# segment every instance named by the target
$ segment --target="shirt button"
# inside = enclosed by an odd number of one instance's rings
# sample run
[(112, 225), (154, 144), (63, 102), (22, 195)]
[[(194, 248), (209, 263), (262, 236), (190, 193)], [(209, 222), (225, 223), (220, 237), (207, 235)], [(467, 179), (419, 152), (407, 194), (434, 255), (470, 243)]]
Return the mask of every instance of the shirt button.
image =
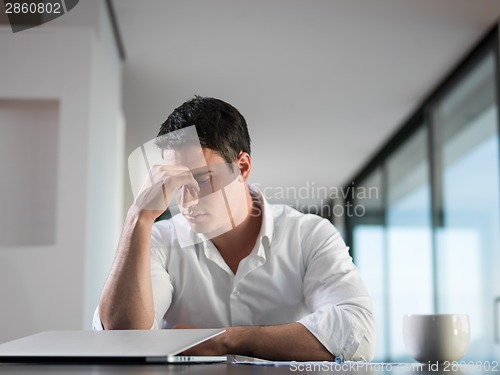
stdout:
[(233, 296), (238, 297), (240, 294), (240, 292), (236, 290), (236, 291), (233, 292)]

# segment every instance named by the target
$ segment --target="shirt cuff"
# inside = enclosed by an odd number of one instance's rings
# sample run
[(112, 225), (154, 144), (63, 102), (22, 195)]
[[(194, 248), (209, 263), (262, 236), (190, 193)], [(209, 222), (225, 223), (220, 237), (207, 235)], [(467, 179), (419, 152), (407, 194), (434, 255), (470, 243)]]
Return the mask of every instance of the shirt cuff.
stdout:
[(328, 351), (335, 356), (348, 360), (368, 360), (365, 358), (355, 355), (362, 342), (366, 341), (363, 327), (361, 327), (359, 322), (348, 312), (343, 310), (338, 306), (327, 306), (297, 321), (305, 326)]
[[(102, 331), (105, 329), (104, 328), (100, 319), (99, 314), (99, 307), (97, 307), (94, 313), (93, 321), (92, 326), (92, 330), (98, 331)], [(155, 317), (152, 327), (151, 326), (150, 330), (155, 330), (159, 329), (159, 327)]]
[(99, 331), (105, 330), (104, 329), (104, 328), (101, 321), (100, 322), (99, 314), (98, 309), (99, 311), (99, 307), (97, 307), (94, 313), (92, 325), (92, 330)]

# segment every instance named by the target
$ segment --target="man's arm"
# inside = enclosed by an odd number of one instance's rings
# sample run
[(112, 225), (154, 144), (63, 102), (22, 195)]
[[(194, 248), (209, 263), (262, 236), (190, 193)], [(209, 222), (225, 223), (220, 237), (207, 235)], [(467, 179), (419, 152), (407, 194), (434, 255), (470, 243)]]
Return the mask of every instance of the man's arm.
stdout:
[(154, 310), (152, 286), (150, 274), (150, 243), (153, 221), (151, 216), (141, 215), (140, 209), (133, 205), (128, 212), (114, 262), (99, 302), (99, 315), (104, 329), (151, 329), (154, 319)]
[(100, 298), (98, 314), (104, 329), (151, 329), (155, 319), (153, 290), (151, 276), (151, 241), (152, 229), (155, 219), (161, 215), (167, 208), (176, 191), (183, 185), (189, 185), (199, 192), (199, 186), (187, 168), (182, 166), (172, 167), (155, 165), (151, 169), (148, 177), (127, 213), (122, 234), (111, 271)]
[(362, 361), (368, 361), (373, 358), (375, 350), (376, 330), (371, 300), (358, 271), (354, 264), (348, 252), (348, 248), (335, 227), (325, 219), (314, 218), (304, 225), (302, 243), (302, 248), (310, 250), (305, 253), (306, 271), (304, 277), (303, 288), (306, 304), (312, 313), (299, 320), (331, 353), (349, 360)]
[(208, 341), (186, 351), (185, 355), (215, 355), (236, 354), (272, 360), (280, 360), (285, 361), (289, 360), (300, 361), (331, 361), (334, 359), (332, 354), (310, 333), (306, 327), (299, 323), (295, 322), (289, 324), (270, 326), (228, 327), (225, 333), (219, 335)]

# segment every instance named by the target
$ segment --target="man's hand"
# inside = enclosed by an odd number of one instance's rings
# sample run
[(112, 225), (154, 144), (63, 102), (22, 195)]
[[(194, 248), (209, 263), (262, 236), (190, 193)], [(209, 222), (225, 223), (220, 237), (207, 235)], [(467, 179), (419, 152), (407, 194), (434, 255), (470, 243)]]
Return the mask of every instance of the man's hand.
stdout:
[(134, 204), (141, 214), (146, 216), (153, 221), (166, 210), (177, 192), (184, 186), (194, 195), (198, 193), (200, 189), (198, 183), (194, 178), (190, 171), (187, 167), (181, 166), (154, 165), (150, 168), (149, 173), (134, 201)]

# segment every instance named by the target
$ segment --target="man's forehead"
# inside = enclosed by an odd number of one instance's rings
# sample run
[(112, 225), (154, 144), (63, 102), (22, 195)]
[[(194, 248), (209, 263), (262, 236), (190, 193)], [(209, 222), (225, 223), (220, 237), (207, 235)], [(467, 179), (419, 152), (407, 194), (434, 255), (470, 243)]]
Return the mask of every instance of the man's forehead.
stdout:
[(185, 145), (187, 146), (177, 147), (174, 149), (167, 149), (163, 150), (163, 158), (165, 165), (174, 166), (185, 166), (191, 169), (195, 169), (200, 168), (206, 166), (206, 162), (205, 157), (203, 151), (201, 147), (195, 146)]
[(192, 170), (201, 170), (211, 164), (215, 163), (219, 164), (224, 162), (224, 159), (216, 152), (208, 148), (204, 148), (190, 145), (186, 145), (181, 147), (173, 149), (167, 149), (163, 151), (163, 159), (165, 165), (174, 166), (184, 166)]

